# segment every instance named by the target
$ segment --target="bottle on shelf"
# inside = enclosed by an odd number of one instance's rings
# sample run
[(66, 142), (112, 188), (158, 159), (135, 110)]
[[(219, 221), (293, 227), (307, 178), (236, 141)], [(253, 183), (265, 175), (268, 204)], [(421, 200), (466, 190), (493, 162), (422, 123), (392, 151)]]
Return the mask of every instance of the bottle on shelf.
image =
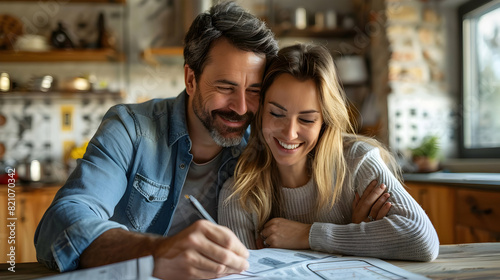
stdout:
[(73, 42), (69, 36), (68, 33), (61, 22), (58, 22), (58, 28), (52, 32), (51, 39), (52, 44), (55, 48), (62, 49), (73, 49), (75, 46)]

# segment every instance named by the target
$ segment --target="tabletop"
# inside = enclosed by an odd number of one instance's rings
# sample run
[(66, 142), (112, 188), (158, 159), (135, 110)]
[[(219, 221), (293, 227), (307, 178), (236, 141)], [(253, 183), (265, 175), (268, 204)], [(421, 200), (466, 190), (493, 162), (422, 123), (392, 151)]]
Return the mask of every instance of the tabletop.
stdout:
[[(437, 259), (431, 262), (420, 262), (398, 261), (385, 260), (388, 262), (404, 269), (427, 277), (433, 279), (500, 279), (500, 241), (493, 243), (477, 243), (453, 245), (441, 245), (439, 255)], [(8, 271), (10, 264), (0, 264), (0, 279), (10, 279), (14, 280), (27, 279), (33, 279), (45, 276), (57, 274), (58, 272), (50, 271), (40, 264), (36, 263), (18, 263), (15, 267), (15, 272)]]
[(476, 243), (452, 245), (441, 245), (438, 258), (431, 262), (386, 261), (404, 269), (427, 277), (433, 279), (500, 279), (500, 241), (493, 243)]

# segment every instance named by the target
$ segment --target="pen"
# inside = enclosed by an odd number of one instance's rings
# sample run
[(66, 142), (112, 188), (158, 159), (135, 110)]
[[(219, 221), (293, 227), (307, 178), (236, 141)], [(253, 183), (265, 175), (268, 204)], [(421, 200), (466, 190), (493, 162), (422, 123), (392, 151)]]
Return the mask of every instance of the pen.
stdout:
[(214, 223), (214, 224), (218, 224), (216, 222), (203, 207), (200, 203), (194, 196), (190, 195), (185, 195), (185, 198), (190, 200), (190, 201), (194, 206), (201, 214), (205, 219)]
[[(210, 221), (215, 224), (217, 224), (215, 221), (204, 208), (201, 204), (194, 196), (190, 195), (185, 195), (185, 198), (190, 200), (190, 201), (194, 206), (201, 214), (206, 220)], [(254, 274), (246, 272), (242, 272), (235, 275), (241, 275), (245, 276), (256, 277)]]

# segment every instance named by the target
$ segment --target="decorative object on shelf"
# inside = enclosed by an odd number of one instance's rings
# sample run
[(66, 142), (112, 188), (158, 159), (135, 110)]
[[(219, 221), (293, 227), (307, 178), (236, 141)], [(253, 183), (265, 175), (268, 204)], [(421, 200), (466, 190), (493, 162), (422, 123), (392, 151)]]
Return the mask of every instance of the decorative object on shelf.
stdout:
[(295, 11), (295, 28), (299, 29), (300, 30), (305, 29), (307, 26), (307, 11), (306, 9), (302, 7), (298, 7)]
[(439, 162), (438, 156), (440, 152), (439, 139), (436, 135), (430, 135), (423, 138), (422, 142), (417, 148), (411, 149), (413, 161), (418, 168), (418, 172), (433, 172), (438, 170)]
[(51, 39), (52, 44), (55, 48), (62, 49), (73, 49), (75, 46), (72, 40), (69, 36), (67, 31), (64, 27), (62, 23), (63, 22), (58, 22), (58, 28), (52, 32)]
[(92, 87), (92, 84), (88, 78), (78, 76), (80, 77), (74, 77), (70, 78), (66, 81), (62, 87), (62, 89), (66, 92), (87, 92), (91, 91)]
[(56, 80), (53, 76), (49, 75), (46, 75), (42, 76), (37, 76), (32, 78), (29, 83), (29, 90), (35, 92), (48, 92), (52, 90), (56, 87)]
[(106, 26), (104, 13), (100, 12), (98, 18), (97, 25), (98, 35), (96, 45), (97, 48), (100, 49), (106, 48), (107, 49), (114, 49), (116, 46), (116, 42), (115, 44), (116, 39), (111, 35)]
[(86, 141), (80, 146), (78, 146), (74, 145), (70, 150), (66, 160), (66, 164), (67, 174), (71, 174), (76, 167), (77, 163), (77, 159), (83, 158), (83, 156), (85, 153), (88, 145), (88, 141)]
[(81, 158), (82, 158), (86, 151), (88, 144), (88, 140), (81, 145), (81, 146), (75, 147), (71, 149), (70, 154), (71, 159), (75, 160)]
[(40, 161), (38, 160), (25, 160), (20, 162), (19, 162), (16, 167), (16, 171), (19, 175), (19, 177), (22, 181), (29, 182), (37, 182), (41, 180), (43, 171), (42, 170), (42, 166)]
[(354, 28), (356, 24), (355, 21), (354, 17), (350, 15), (344, 15), (343, 19), (342, 20), (342, 27), (346, 29), (350, 29)]
[(50, 47), (47, 42), (47, 38), (43, 36), (39, 35), (29, 34), (25, 34), (18, 37), (14, 46), (14, 49), (17, 51), (41, 52), (50, 50)]
[(16, 17), (6, 14), (2, 14), (4, 15), (0, 15), (0, 49), (13, 49), (15, 43), (18, 37), (23, 34), (23, 25), (21, 21)]
[(75, 29), (75, 33), (78, 44), (79, 47), (84, 49), (91, 48), (95, 48), (94, 44), (97, 40), (97, 31), (92, 24), (90, 24), (91, 20), (90, 16), (86, 12), (82, 12), (76, 17), (75, 24), (76, 28)]
[(325, 16), (324, 12), (316, 12), (314, 16), (314, 28), (317, 30), (321, 30), (325, 29), (325, 24), (326, 24), (325, 20)]
[(347, 56), (342, 56), (334, 60), (336, 65), (339, 77), (343, 85), (356, 84), (360, 84), (364, 83), (368, 80), (368, 76), (366, 64), (363, 57), (359, 55), (345, 55)]
[(0, 75), (0, 92), (9, 92), (11, 89), (11, 82), (9, 74), (5, 72), (1, 72)]
[(331, 30), (337, 28), (337, 13), (333, 10), (328, 10), (326, 13), (325, 24), (326, 28)]

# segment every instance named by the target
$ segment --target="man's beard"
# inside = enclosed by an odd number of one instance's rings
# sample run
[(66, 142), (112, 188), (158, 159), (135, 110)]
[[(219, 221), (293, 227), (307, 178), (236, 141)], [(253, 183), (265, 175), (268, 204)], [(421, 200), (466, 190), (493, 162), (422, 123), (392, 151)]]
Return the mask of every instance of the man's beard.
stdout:
[[(249, 111), (242, 116), (231, 110), (215, 110), (211, 112), (204, 110), (201, 92), (197, 88), (193, 101), (193, 111), (208, 131), (217, 145), (224, 147), (231, 147), (240, 144), (244, 132), (254, 117), (253, 113)], [(217, 114), (221, 118), (228, 120), (241, 121), (245, 121), (245, 124), (240, 127), (228, 127), (220, 123), (216, 122), (216, 118)], [(237, 136), (225, 136), (230, 133), (233, 134), (237, 131)]]

